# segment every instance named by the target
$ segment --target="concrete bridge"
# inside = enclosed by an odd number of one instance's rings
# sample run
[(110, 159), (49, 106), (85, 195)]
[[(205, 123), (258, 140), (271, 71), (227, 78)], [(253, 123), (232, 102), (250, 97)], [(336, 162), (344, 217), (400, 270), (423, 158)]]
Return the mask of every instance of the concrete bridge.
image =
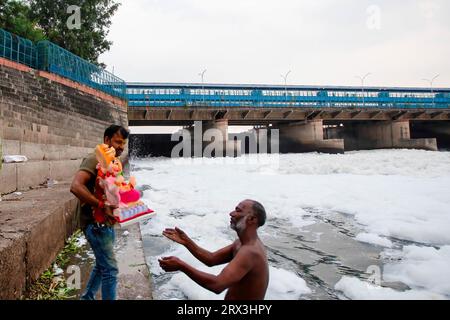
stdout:
[[(221, 129), (226, 137), (227, 125), (248, 125), (255, 126), (254, 133), (257, 137), (261, 129), (279, 129), (279, 152), (304, 152), (308, 151), (339, 152), (350, 150), (385, 148), (414, 148), (430, 150), (450, 147), (450, 88), (412, 88), (309, 86), (240, 85), (206, 84), (127, 83), (127, 88), (129, 124), (134, 126), (149, 125), (180, 125), (191, 128), (196, 120), (204, 122), (203, 127)], [(151, 145), (155, 149), (165, 148), (174, 145), (162, 136), (140, 136), (139, 144)]]

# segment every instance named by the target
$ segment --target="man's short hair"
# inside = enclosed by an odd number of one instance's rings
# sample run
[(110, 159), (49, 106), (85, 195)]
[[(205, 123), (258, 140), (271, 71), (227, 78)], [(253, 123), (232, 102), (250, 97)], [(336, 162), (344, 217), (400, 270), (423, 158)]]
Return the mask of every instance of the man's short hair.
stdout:
[(129, 133), (129, 131), (125, 128), (123, 126), (117, 125), (112, 125), (106, 129), (104, 133), (104, 138), (108, 137), (109, 138), (111, 139), (118, 131), (124, 139), (128, 139)]
[(259, 228), (265, 224), (266, 218), (266, 213), (265, 209), (262, 204), (257, 201), (253, 200), (252, 199), (253, 204), (252, 208), (257, 218)]

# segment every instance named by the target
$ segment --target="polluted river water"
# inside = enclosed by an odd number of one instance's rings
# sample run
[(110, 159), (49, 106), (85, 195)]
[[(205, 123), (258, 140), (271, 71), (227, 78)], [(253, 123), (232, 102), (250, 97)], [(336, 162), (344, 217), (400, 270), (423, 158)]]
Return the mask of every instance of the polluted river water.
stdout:
[(146, 260), (151, 272), (155, 299), (223, 299), (225, 292), (217, 295), (202, 288), (182, 273), (166, 273), (158, 266), (158, 257), (175, 255), (203, 271), (218, 274), (224, 266), (208, 268), (200, 263), (183, 247), (163, 237), (160, 233), (167, 227), (178, 226), (200, 245), (212, 252), (234, 241), (236, 234), (229, 226), (229, 214), (240, 201), (249, 198), (261, 202), (267, 210), (267, 222), (258, 232), (266, 247), (270, 269), (270, 283), (265, 299), (450, 299), (450, 202), (450, 152), (434, 152), (415, 150), (378, 150), (351, 152), (341, 155), (333, 155), (313, 153), (280, 155), (262, 160), (256, 155), (247, 155), (240, 158), (179, 159), (161, 158), (132, 159), (131, 170), (144, 194), (143, 200), (158, 213), (155, 217), (141, 225)]

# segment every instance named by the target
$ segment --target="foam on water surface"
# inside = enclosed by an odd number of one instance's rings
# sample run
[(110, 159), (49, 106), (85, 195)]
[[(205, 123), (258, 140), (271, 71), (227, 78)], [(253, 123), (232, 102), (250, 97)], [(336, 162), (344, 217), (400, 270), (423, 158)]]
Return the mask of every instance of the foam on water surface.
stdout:
[[(229, 214), (240, 201), (249, 198), (260, 201), (265, 207), (268, 214), (267, 225), (261, 228), (260, 234), (263, 241), (274, 243), (269, 248), (271, 278), (266, 298), (298, 299), (314, 296), (314, 277), (307, 279), (301, 267), (309, 257), (296, 254), (300, 249), (290, 247), (285, 242), (299, 241), (298, 248), (307, 247), (313, 257), (314, 247), (319, 247), (329, 229), (315, 230), (314, 225), (327, 223), (340, 237), (334, 246), (325, 248), (329, 261), (325, 263), (315, 256), (307, 267), (319, 271), (326, 278), (327, 266), (332, 265), (345, 273), (354, 274), (353, 278), (363, 282), (364, 265), (345, 254), (339, 247), (345, 247), (344, 241), (360, 253), (371, 252), (368, 262), (376, 258), (380, 265), (386, 265), (386, 277), (421, 289), (423, 294), (450, 296), (448, 285), (437, 286), (431, 278), (418, 276), (425, 269), (413, 270), (410, 252), (403, 249), (411, 244), (421, 248), (436, 248), (434, 264), (448, 266), (441, 276), (450, 280), (448, 259), (440, 256), (446, 254), (445, 246), (450, 245), (450, 196), (450, 153), (409, 150), (378, 150), (347, 153), (343, 155), (329, 155), (316, 153), (280, 155), (276, 163), (252, 161), (252, 155), (239, 159), (198, 159), (194, 160), (155, 158), (133, 160), (134, 173), (144, 188), (144, 201), (159, 214), (141, 228), (147, 250), (147, 259), (156, 283), (156, 297), (185, 299), (222, 298), (206, 291), (182, 274), (166, 274), (159, 267), (157, 260), (158, 256), (177, 255), (202, 270), (218, 274), (222, 268), (206, 268), (194, 259), (187, 250), (161, 236), (163, 228), (178, 226), (201, 245), (212, 251), (227, 245), (235, 239), (235, 232), (229, 228)], [(326, 286), (336, 294), (359, 282), (344, 280), (345, 285), (335, 286), (342, 277), (333, 275)], [(282, 263), (270, 255), (275, 249), (281, 252), (292, 263)], [(390, 250), (398, 255), (397, 261), (387, 260), (386, 255), (374, 256), (384, 250)], [(303, 239), (296, 238), (311, 235), (311, 249)], [(357, 293), (348, 291), (343, 293), (350, 298), (358, 298)], [(394, 277), (404, 271), (410, 272), (408, 278)], [(354, 271), (344, 271), (347, 263), (356, 266)], [(299, 290), (289, 287), (293, 282)], [(419, 251), (418, 255), (429, 253)], [(324, 255), (317, 251), (316, 256)]]

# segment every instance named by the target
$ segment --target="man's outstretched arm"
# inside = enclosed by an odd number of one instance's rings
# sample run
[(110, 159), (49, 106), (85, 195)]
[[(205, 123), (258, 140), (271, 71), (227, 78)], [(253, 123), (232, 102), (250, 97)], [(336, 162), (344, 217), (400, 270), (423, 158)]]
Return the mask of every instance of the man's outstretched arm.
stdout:
[(218, 294), (238, 282), (250, 271), (253, 266), (253, 259), (252, 254), (247, 248), (242, 248), (231, 262), (224, 268), (220, 274), (216, 276), (208, 273), (203, 272), (193, 267), (181, 260), (175, 257), (166, 257), (159, 260), (160, 265), (164, 270), (169, 272), (178, 271), (182, 271), (194, 281), (201, 286), (217, 294)]
[(211, 252), (199, 246), (191, 239), (187, 235), (184, 231), (176, 227), (175, 229), (168, 228), (163, 231), (163, 235), (172, 240), (180, 244), (185, 246), (197, 259), (209, 267), (222, 264), (229, 262), (233, 259), (233, 251), (235, 243), (229, 245), (215, 252)]

